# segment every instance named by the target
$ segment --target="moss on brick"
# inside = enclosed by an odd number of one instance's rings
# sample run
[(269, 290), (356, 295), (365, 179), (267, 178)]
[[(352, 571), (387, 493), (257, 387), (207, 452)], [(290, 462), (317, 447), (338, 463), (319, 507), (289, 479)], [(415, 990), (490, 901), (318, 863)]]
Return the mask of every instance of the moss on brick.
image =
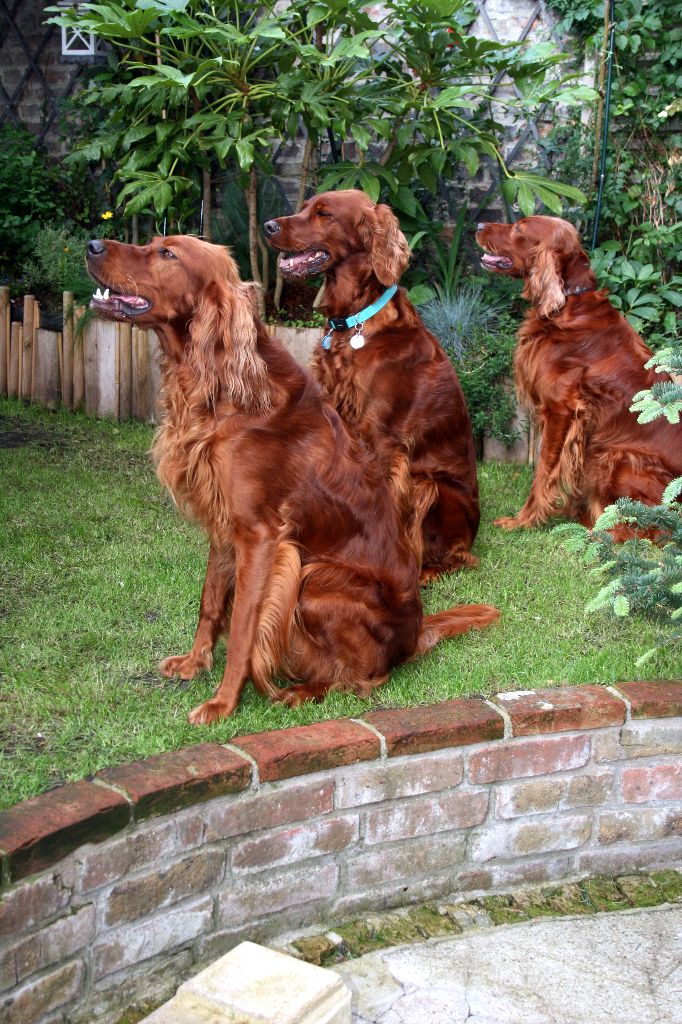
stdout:
[(665, 902), (682, 902), (682, 872), (670, 870), (655, 873), (624, 876), (617, 878), (601, 877), (578, 882), (486, 896), (464, 902), (430, 902), (399, 910), (373, 914), (337, 927), (333, 933), (305, 936), (292, 943), (306, 961), (326, 966), (384, 948), (423, 941), (435, 937), (459, 934), (466, 930), (458, 921), (470, 919), (478, 928), (517, 923), (543, 917), (560, 917), (659, 905)]
[(627, 909), (630, 905), (628, 901), (613, 879), (607, 878), (597, 878), (580, 882), (579, 886), (586, 898), (592, 904), (597, 912)]
[(655, 906), (665, 902), (665, 896), (662, 890), (654, 882), (650, 876), (644, 875), (631, 875), (627, 876), (619, 876), (616, 880), (617, 885), (626, 897), (632, 907), (642, 907)]
[(665, 897), (666, 902), (682, 902), (682, 872), (669, 870), (667, 871), (654, 872), (650, 875), (657, 887), (662, 890)]

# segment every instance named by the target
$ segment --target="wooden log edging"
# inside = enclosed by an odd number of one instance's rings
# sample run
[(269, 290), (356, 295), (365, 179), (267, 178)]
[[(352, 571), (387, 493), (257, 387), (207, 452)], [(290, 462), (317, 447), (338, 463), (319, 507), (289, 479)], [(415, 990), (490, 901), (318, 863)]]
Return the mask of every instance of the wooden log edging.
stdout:
[(8, 1024), (50, 1022), (58, 1009), (71, 1022), (112, 1022), (134, 999), (167, 998), (196, 965), (208, 962), (247, 937), (258, 942), (282, 931), (447, 894), (504, 891), (516, 885), (669, 867), (682, 861), (682, 680), (501, 693), (489, 700), (454, 700), (433, 706), (370, 712), (363, 717), (234, 738), (229, 744), (207, 743), (98, 772), (94, 778), (65, 786), (0, 813), (1, 888), (0, 893), (0, 1007)]

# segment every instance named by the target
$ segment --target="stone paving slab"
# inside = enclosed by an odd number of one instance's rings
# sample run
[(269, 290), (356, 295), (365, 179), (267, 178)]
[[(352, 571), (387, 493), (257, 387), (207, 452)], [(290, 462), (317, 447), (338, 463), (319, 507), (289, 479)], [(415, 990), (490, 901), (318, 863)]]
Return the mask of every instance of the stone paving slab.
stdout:
[(541, 919), (375, 952), (333, 967), (353, 993), (353, 1024), (615, 1024), (682, 1024), (682, 905), (664, 906), (580, 917)]

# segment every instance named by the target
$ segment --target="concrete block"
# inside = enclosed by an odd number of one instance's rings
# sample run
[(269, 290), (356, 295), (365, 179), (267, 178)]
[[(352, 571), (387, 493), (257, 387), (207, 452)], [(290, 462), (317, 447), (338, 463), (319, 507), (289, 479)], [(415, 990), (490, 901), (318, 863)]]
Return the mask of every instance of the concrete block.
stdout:
[(250, 942), (244, 942), (180, 987), (175, 997), (144, 1020), (143, 1024), (217, 1024), (328, 1024), (351, 1024), (351, 994), (336, 973)]

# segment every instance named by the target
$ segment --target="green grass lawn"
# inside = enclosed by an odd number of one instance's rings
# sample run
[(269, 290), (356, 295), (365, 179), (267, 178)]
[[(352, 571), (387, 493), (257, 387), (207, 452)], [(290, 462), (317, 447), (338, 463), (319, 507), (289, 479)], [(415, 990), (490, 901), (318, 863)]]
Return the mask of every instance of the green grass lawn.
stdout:
[(147, 453), (153, 433), (149, 426), (96, 422), (66, 413), (49, 413), (0, 399), (0, 806), (6, 806), (62, 782), (78, 779), (105, 766), (207, 740), (225, 741), (238, 734), (358, 714), (372, 707), (402, 706), (494, 691), (680, 674), (672, 652), (639, 670), (633, 666), (638, 655), (652, 645), (657, 630), (646, 622), (584, 616), (583, 609), (598, 583), (549, 530), (508, 534), (491, 526), (495, 516), (516, 511), (525, 498), (532, 474), (527, 467), (489, 465), (480, 466), (483, 518), (475, 550), (481, 559), (480, 569), (451, 576), (424, 593), (428, 612), (462, 602), (489, 602), (502, 609), (502, 621), (490, 630), (447, 641), (419, 662), (397, 670), (368, 703), (346, 694), (331, 694), (325, 702), (292, 710), (270, 704), (248, 684), (238, 711), (229, 721), (198, 729), (186, 723), (187, 712), (211, 694), (223, 672), (225, 652), (220, 644), (213, 671), (186, 685), (161, 679), (155, 665), (165, 655), (186, 652), (193, 639), (208, 543), (196, 527), (181, 520), (168, 496), (160, 489)]

